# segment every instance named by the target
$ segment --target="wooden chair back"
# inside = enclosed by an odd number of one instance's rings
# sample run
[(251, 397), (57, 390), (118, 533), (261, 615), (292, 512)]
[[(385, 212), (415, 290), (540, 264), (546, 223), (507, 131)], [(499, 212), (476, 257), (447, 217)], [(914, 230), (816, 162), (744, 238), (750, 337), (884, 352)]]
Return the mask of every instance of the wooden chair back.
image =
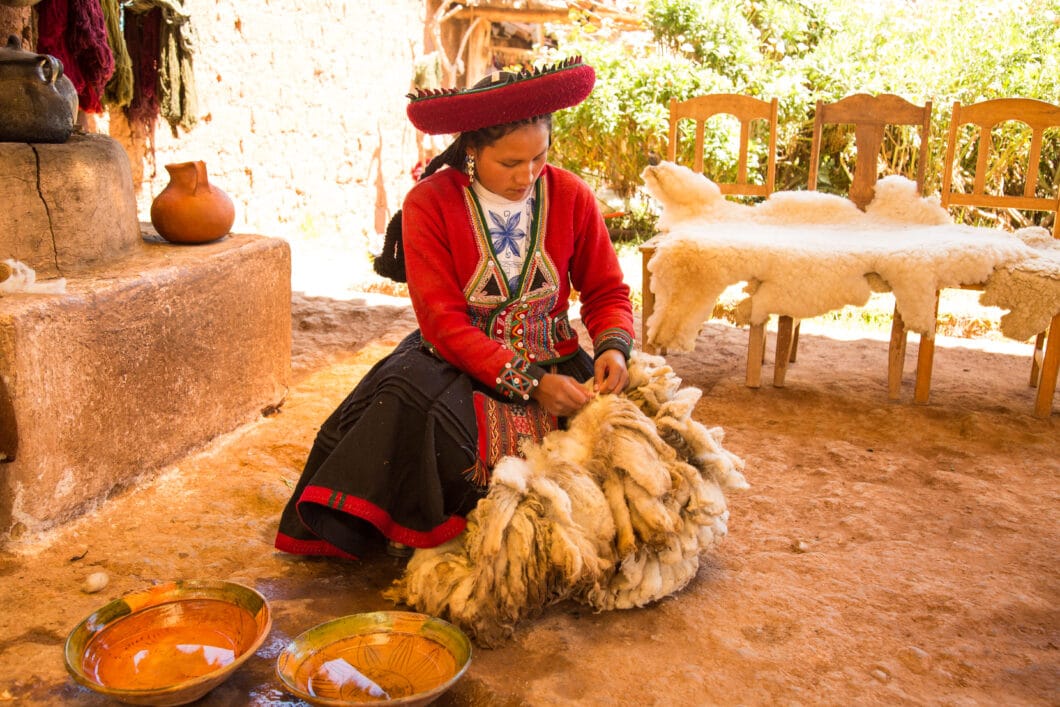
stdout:
[(923, 193), (925, 172), (927, 166), (932, 107), (931, 100), (921, 107), (893, 94), (873, 95), (858, 93), (828, 104), (818, 100), (815, 111), (808, 182), (809, 190), (817, 190), (818, 175), (824, 125), (850, 124), (854, 126), (856, 158), (848, 197), (862, 210), (873, 198), (875, 185), (879, 177), (878, 162), (883, 144), (884, 133), (888, 126), (913, 126), (918, 128), (920, 142), (916, 167), (916, 182), (919, 191)]
[[(737, 177), (735, 182), (722, 182), (713, 175), (707, 175), (719, 185), (722, 194), (767, 197), (774, 191), (776, 167), (776, 150), (778, 115), (778, 100), (774, 98), (768, 101), (738, 94), (708, 94), (681, 101), (671, 98), (669, 127), (668, 160), (676, 163), (679, 129), (679, 122), (684, 119), (695, 120), (695, 137), (693, 171), (704, 173), (704, 148), (706, 124), (713, 116), (726, 115), (735, 117), (740, 122), (739, 154), (737, 165)], [(749, 157), (753, 121), (766, 120), (768, 130), (766, 168), (763, 184), (750, 182)]]
[[(952, 109), (948, 140), (944, 159), (940, 200), (943, 207), (954, 206), (1053, 212), (1053, 237), (1060, 237), (1060, 184), (1055, 184), (1045, 191), (1056, 192), (1049, 196), (1038, 196), (1041, 179), (1039, 164), (1045, 131), (1051, 128), (1060, 129), (1060, 107), (1037, 99), (1019, 98), (1000, 98), (967, 105), (955, 102)], [(1026, 156), (1024, 189), (1021, 194), (1006, 194), (989, 179), (991, 160), (1004, 146), (996, 144), (993, 135), (994, 128), (1011, 121), (1018, 121), (1031, 129), (1031, 138)], [(976, 162), (970, 192), (966, 184), (954, 179), (954, 171), (960, 161), (958, 151), (962, 126), (975, 125), (978, 129)]]

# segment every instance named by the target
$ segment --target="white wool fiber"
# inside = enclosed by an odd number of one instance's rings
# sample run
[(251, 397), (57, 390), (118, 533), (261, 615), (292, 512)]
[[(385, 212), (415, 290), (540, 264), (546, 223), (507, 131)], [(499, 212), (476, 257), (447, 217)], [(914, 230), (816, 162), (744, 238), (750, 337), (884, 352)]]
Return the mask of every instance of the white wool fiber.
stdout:
[(1030, 227), (1016, 231), (1015, 235), (1035, 252), (1032, 257), (996, 270), (990, 277), (979, 300), (981, 304), (1009, 310), (1000, 320), (1001, 331), (1007, 337), (1018, 340), (1026, 340), (1049, 328), (1052, 318), (1060, 312), (1060, 239), (1053, 238), (1044, 228)]
[[(549, 604), (570, 598), (598, 610), (642, 607), (680, 590), (697, 575), (700, 555), (723, 537), (728, 511), (716, 471), (702, 472), (717, 465), (742, 468), (743, 461), (720, 446), (717, 433), (690, 418), (700, 392), (680, 387), (680, 382), (663, 358), (635, 352), (630, 363), (631, 387), (625, 395), (600, 395), (569, 421), (568, 429), (553, 431), (539, 444), (525, 446), (525, 458), (507, 457), (497, 465), (488, 494), (469, 515), (464, 534), (438, 548), (416, 550), (402, 575), (385, 594), (391, 600), (446, 619), (464, 628), (479, 645), (497, 645), (510, 638), (518, 622), (536, 614)], [(709, 464), (695, 455), (717, 457)], [(665, 431), (652, 415), (666, 421)]]
[(13, 259), (7, 259), (0, 262), (6, 266), (7, 277), (0, 281), (0, 296), (19, 293), (40, 294), (61, 294), (66, 292), (66, 278), (60, 278), (38, 281), (35, 270), (23, 262)]

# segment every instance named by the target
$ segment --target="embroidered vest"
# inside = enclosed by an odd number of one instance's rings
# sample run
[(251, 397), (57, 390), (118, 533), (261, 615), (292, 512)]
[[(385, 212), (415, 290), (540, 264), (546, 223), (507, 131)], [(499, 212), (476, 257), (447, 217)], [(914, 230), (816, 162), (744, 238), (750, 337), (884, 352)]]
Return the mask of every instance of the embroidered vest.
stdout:
[(520, 276), (509, 282), (497, 257), (486, 216), (472, 188), (463, 188), (465, 203), (469, 213), (479, 260), (473, 275), (463, 289), (472, 323), (493, 339), (507, 346), (528, 364), (547, 363), (559, 358), (555, 342), (572, 338), (573, 332), (565, 313), (554, 320), (548, 316), (556, 304), (559, 289), (559, 274), (544, 248), (548, 206), (546, 179), (543, 175), (534, 185), (534, 214), (526, 238), (526, 256)]

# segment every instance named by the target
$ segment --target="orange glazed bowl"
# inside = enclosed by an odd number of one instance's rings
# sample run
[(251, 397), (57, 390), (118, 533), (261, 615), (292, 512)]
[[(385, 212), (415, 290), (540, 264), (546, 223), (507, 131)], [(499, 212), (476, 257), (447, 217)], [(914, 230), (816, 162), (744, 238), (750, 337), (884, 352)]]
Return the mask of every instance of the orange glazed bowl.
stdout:
[(280, 654), (277, 661), (277, 674), (288, 692), (314, 705), (336, 707), (368, 703), (391, 705), (425, 705), (437, 699), (461, 678), (470, 664), (472, 648), (468, 638), (459, 628), (440, 619), (413, 612), (382, 611), (351, 615), (321, 624), (296, 637)]
[(272, 627), (271, 611), (263, 595), (240, 584), (221, 581), (180, 581), (156, 585), (110, 602), (83, 620), (70, 632), (65, 645), (65, 664), (76, 683), (128, 704), (163, 706), (182, 705), (200, 698), (235, 672), (261, 645)]

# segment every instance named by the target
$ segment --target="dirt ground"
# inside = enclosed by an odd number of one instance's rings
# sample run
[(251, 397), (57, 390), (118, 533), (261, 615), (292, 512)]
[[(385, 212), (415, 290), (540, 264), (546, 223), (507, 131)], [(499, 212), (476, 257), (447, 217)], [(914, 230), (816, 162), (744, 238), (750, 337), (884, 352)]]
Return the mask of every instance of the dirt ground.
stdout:
[[(939, 339), (930, 405), (911, 403), (917, 337), (911, 336), (903, 400), (891, 403), (886, 396), (886, 340), (818, 331), (807, 321), (785, 388), (748, 389), (743, 384), (746, 331), (719, 322), (706, 325), (695, 352), (667, 357), (686, 384), (704, 390), (696, 418), (726, 431), (725, 446), (745, 459), (750, 490), (731, 495), (729, 536), (704, 558), (699, 575), (683, 592), (643, 609), (598, 613), (563, 603), (520, 625), (510, 646), (476, 650), (469, 671), (438, 705), (929, 705), (1055, 705), (1060, 703), (1060, 533), (1057, 522), (1060, 490), (1060, 412), (1044, 420), (1032, 416), (1033, 390), (1026, 386), (1029, 347)], [(383, 555), (356, 563), (285, 556), (272, 550), (276, 523), (319, 425), (357, 380), (415, 324), (408, 306), (301, 296), (294, 296), (294, 370), (292, 390), (281, 412), (231, 434), (70, 525), (0, 559), (0, 701), (21, 705), (107, 704), (69, 679), (62, 664), (62, 642), (76, 623), (108, 600), (161, 580), (228, 578), (258, 588), (270, 601), (275, 624), (265, 644), (232, 678), (200, 701), (204, 705), (296, 705), (274, 675), (275, 658), (290, 639), (317, 623), (351, 613), (393, 608), (380, 594), (400, 572), (403, 561)], [(87, 575), (107, 572), (111, 582), (95, 595), (80, 589)]]

